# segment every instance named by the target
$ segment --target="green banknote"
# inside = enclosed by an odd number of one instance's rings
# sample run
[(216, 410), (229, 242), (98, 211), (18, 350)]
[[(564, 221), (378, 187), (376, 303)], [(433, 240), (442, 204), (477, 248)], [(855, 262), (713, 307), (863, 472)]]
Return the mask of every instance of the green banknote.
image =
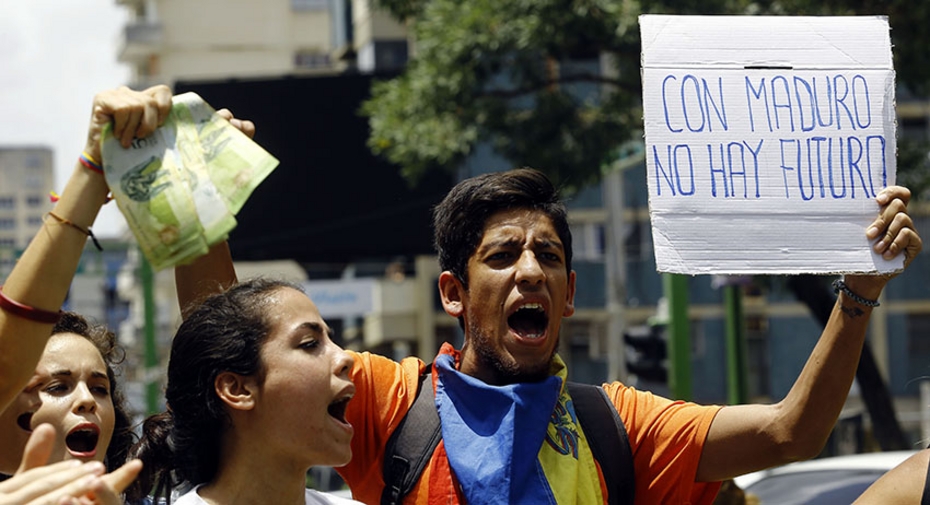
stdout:
[(164, 125), (147, 138), (134, 140), (130, 148), (124, 149), (113, 135), (109, 126), (103, 131), (102, 150), (105, 175), (114, 198), (147, 259), (157, 270), (189, 262), (208, 251), (210, 245), (225, 239), (236, 224), (235, 215), (242, 207), (250, 194), (278, 164), (277, 160), (221, 117), (196, 94), (186, 93), (174, 97), (171, 111)]

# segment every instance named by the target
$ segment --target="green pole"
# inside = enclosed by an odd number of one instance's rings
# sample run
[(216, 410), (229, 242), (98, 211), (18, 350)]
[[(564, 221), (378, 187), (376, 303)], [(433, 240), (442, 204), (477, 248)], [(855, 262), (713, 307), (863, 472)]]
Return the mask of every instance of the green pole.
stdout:
[(669, 386), (673, 398), (683, 400), (690, 400), (692, 396), (692, 389), (690, 355), (690, 325), (688, 317), (688, 279), (684, 275), (676, 274), (663, 274), (663, 284), (665, 296), (668, 302), (669, 314), (668, 330)]
[(742, 301), (742, 294), (740, 286), (727, 284), (724, 288), (724, 299), (726, 318), (726, 347), (728, 390), (728, 403), (732, 405), (748, 403), (748, 394), (745, 376), (745, 350), (744, 323)]
[(154, 290), (154, 277), (151, 265), (140, 251), (140, 274), (143, 294), (144, 314), (144, 370), (147, 414), (151, 415), (158, 412), (159, 408), (158, 396), (159, 391), (156, 371), (159, 364), (155, 336), (155, 313)]

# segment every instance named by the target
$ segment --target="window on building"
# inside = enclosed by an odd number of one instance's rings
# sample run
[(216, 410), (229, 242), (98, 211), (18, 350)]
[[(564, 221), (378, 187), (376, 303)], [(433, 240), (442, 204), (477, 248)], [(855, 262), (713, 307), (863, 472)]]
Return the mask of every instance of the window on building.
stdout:
[(759, 315), (750, 315), (745, 318), (746, 326), (747, 364), (748, 394), (751, 399), (759, 401), (770, 398), (771, 394), (769, 360), (770, 355), (768, 341), (768, 319)]
[(14, 229), (15, 227), (15, 223), (14, 219), (8, 218), (0, 218), (0, 230), (5, 230)]
[(14, 208), (15, 202), (13, 197), (0, 197), (0, 209), (10, 209)]
[(44, 180), (40, 175), (32, 174), (25, 177), (24, 185), (28, 188), (42, 188)]
[(295, 68), (302, 69), (313, 69), (330, 68), (330, 58), (328, 54), (324, 54), (314, 51), (299, 51), (294, 54), (294, 62)]
[(43, 221), (41, 216), (29, 216), (27, 220), (28, 225), (31, 226), (41, 226)]
[(16, 260), (12, 258), (0, 258), (0, 272), (7, 274), (15, 266)]
[(604, 259), (605, 251), (605, 231), (603, 223), (597, 222), (588, 222), (586, 223), (579, 223), (573, 226), (573, 257), (580, 260), (599, 261)]
[(5, 238), (0, 238), (0, 249), (11, 249), (15, 248), (16, 244), (15, 238), (3, 237)]
[(291, 0), (291, 7), (293, 11), (306, 11), (329, 10), (329, 0)]
[(29, 207), (37, 207), (41, 205), (42, 201), (42, 197), (34, 195), (32, 195), (27, 197), (26, 202)]
[(42, 167), (42, 160), (39, 156), (35, 155), (31, 155), (26, 157), (25, 164), (26, 167), (31, 169), (38, 168)]
[(627, 259), (631, 261), (643, 261), (648, 260), (653, 253), (651, 238), (646, 229), (650, 224), (638, 220), (631, 223), (623, 240)]

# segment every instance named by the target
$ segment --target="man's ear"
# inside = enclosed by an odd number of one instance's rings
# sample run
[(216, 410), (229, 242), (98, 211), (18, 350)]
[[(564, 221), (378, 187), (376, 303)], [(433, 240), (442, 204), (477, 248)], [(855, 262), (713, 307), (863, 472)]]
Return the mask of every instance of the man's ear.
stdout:
[(231, 372), (221, 372), (215, 379), (214, 384), (215, 390), (219, 398), (228, 406), (233, 409), (245, 411), (254, 408), (258, 388), (253, 376), (245, 376)]
[(567, 301), (565, 308), (563, 312), (563, 317), (569, 317), (573, 315), (575, 310), (574, 305), (574, 301), (576, 281), (576, 274), (573, 269), (569, 274), (568, 280)]
[(443, 307), (446, 312), (451, 316), (458, 318), (462, 316), (464, 312), (464, 298), (466, 295), (462, 282), (453, 274), (449, 271), (443, 271), (440, 275), (438, 280), (439, 290)]

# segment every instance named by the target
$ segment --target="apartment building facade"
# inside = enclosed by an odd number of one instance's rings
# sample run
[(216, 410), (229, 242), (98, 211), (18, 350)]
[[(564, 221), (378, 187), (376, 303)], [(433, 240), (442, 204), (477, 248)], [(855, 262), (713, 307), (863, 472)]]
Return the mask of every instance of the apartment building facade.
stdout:
[(210, 80), (264, 78), (277, 76), (334, 74), (349, 71), (371, 72), (396, 70), (405, 66), (408, 54), (406, 30), (384, 12), (373, 7), (371, 0), (205, 0), (194, 2), (175, 0), (116, 0), (130, 12), (130, 21), (124, 28), (118, 52), (118, 59), (131, 67), (132, 87), (143, 88), (155, 84), (173, 84), (180, 80)]
[(11, 269), (16, 259), (42, 225), (44, 214), (52, 209), (48, 194), (54, 187), (53, 151), (48, 147), (0, 147), (0, 279), (4, 279)]

